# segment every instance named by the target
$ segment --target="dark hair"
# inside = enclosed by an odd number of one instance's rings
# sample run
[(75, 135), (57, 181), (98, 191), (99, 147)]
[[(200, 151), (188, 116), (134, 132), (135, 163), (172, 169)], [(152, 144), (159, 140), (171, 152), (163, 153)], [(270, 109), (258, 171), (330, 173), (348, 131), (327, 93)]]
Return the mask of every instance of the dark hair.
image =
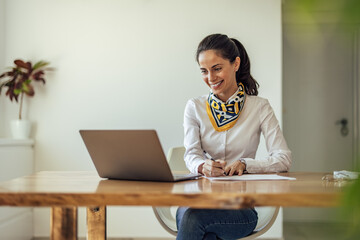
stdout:
[(215, 50), (222, 58), (227, 59), (232, 63), (235, 61), (236, 57), (240, 57), (241, 62), (239, 69), (236, 73), (236, 80), (239, 85), (240, 82), (244, 85), (246, 93), (249, 95), (258, 95), (258, 90), (259, 85), (255, 79), (251, 76), (250, 71), (250, 61), (247, 53), (243, 45), (237, 40), (233, 38), (229, 38), (227, 35), (219, 34), (213, 34), (204, 38), (199, 44), (196, 54), (197, 63), (200, 53), (207, 50)]

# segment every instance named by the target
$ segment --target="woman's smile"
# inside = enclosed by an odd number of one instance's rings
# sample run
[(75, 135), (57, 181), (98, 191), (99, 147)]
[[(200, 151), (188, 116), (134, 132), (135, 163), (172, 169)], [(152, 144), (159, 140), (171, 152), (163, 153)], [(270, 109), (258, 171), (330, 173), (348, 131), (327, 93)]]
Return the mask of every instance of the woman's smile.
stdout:
[(198, 61), (200, 68), (203, 80), (211, 89), (214, 94), (221, 100), (225, 102), (237, 91), (238, 87), (236, 80), (236, 72), (239, 67), (240, 63), (240, 58), (236, 58), (233, 63), (219, 55), (216, 51), (212, 50), (208, 50), (200, 53)]
[(214, 83), (210, 83), (211, 88), (216, 90), (216, 89), (220, 88), (224, 80), (222, 80), (218, 82), (213, 84)]

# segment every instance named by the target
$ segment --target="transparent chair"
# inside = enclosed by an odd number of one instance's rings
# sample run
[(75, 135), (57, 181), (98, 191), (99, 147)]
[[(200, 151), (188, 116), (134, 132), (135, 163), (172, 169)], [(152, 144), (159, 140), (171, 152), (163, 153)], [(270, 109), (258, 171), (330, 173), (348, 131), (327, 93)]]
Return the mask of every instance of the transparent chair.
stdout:
[(169, 164), (169, 165), (172, 171), (185, 171), (189, 172), (185, 164), (184, 157), (185, 151), (185, 147), (172, 147), (174, 148), (170, 148), (168, 154), (167, 153), (167, 157)]
[[(268, 231), (274, 223), (278, 215), (280, 207), (257, 207), (254, 209), (258, 212), (259, 220), (255, 229), (253, 233), (248, 236), (240, 239), (242, 240), (247, 240), (254, 239), (258, 237)], [(166, 231), (175, 236), (177, 235), (176, 216), (176, 211), (178, 207), (153, 207), (153, 210), (157, 219), (161, 225)], [(188, 171), (184, 162), (183, 158), (185, 151), (185, 147), (174, 147), (169, 150), (168, 155), (168, 160), (170, 167), (173, 171)]]

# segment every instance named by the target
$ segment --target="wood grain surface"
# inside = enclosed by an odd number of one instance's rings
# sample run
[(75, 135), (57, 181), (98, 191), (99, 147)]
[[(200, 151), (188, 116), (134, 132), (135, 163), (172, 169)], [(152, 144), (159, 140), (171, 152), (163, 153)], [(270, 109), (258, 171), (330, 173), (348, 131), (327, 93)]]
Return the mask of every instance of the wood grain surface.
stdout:
[(294, 177), (297, 180), (265, 181), (210, 181), (204, 178), (174, 183), (164, 182), (109, 180), (99, 178), (96, 172), (58, 172), (46, 171), (0, 183), (0, 205), (17, 206), (100, 206), (112, 205), (133, 206), (187, 206), (203, 208), (239, 208), (253, 206), (273, 206), (296, 207), (300, 206), (317, 207), (330, 207), (339, 205), (342, 187), (338, 182), (329, 182), (321, 179), (327, 173), (283, 173), (279, 175)]
[(51, 231), (50, 235), (52, 240), (77, 240), (77, 218), (78, 214), (77, 209), (76, 207), (52, 207), (51, 212), (50, 227)]
[(87, 240), (106, 240), (106, 207), (104, 206), (98, 206), (96, 207), (88, 207), (87, 210)]

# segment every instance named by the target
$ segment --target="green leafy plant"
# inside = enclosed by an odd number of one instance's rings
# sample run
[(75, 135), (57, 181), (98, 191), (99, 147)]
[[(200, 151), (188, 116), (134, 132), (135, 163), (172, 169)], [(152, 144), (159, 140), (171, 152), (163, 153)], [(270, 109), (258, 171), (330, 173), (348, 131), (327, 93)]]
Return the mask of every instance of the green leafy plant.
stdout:
[(299, 17), (303, 19), (308, 19), (314, 17), (311, 13), (321, 12), (327, 9), (325, 4), (336, 6), (336, 11), (333, 11), (334, 16), (338, 19), (339, 22), (347, 22), (358, 23), (360, 19), (360, 0), (352, 0), (330, 1), (308, 0), (293, 0), (288, 2), (292, 7), (298, 9)]
[(345, 234), (344, 239), (360, 239), (360, 177), (359, 177), (348, 185), (345, 189), (342, 199), (341, 217), (342, 217), (350, 221), (350, 223), (348, 226), (348, 230)]
[(19, 103), (19, 96), (20, 98), (19, 119), (22, 120), (22, 110), (23, 100), (24, 94), (31, 97), (35, 94), (32, 84), (33, 81), (45, 83), (45, 71), (50, 69), (45, 67), (49, 64), (48, 62), (40, 61), (34, 64), (34, 65), (30, 62), (25, 62), (22, 60), (18, 59), (14, 61), (15, 66), (11, 68), (11, 70), (3, 73), (0, 75), (0, 79), (6, 79), (0, 82), (0, 95), (3, 88), (7, 87), (6, 96), (8, 96), (12, 102), (14, 100)]

